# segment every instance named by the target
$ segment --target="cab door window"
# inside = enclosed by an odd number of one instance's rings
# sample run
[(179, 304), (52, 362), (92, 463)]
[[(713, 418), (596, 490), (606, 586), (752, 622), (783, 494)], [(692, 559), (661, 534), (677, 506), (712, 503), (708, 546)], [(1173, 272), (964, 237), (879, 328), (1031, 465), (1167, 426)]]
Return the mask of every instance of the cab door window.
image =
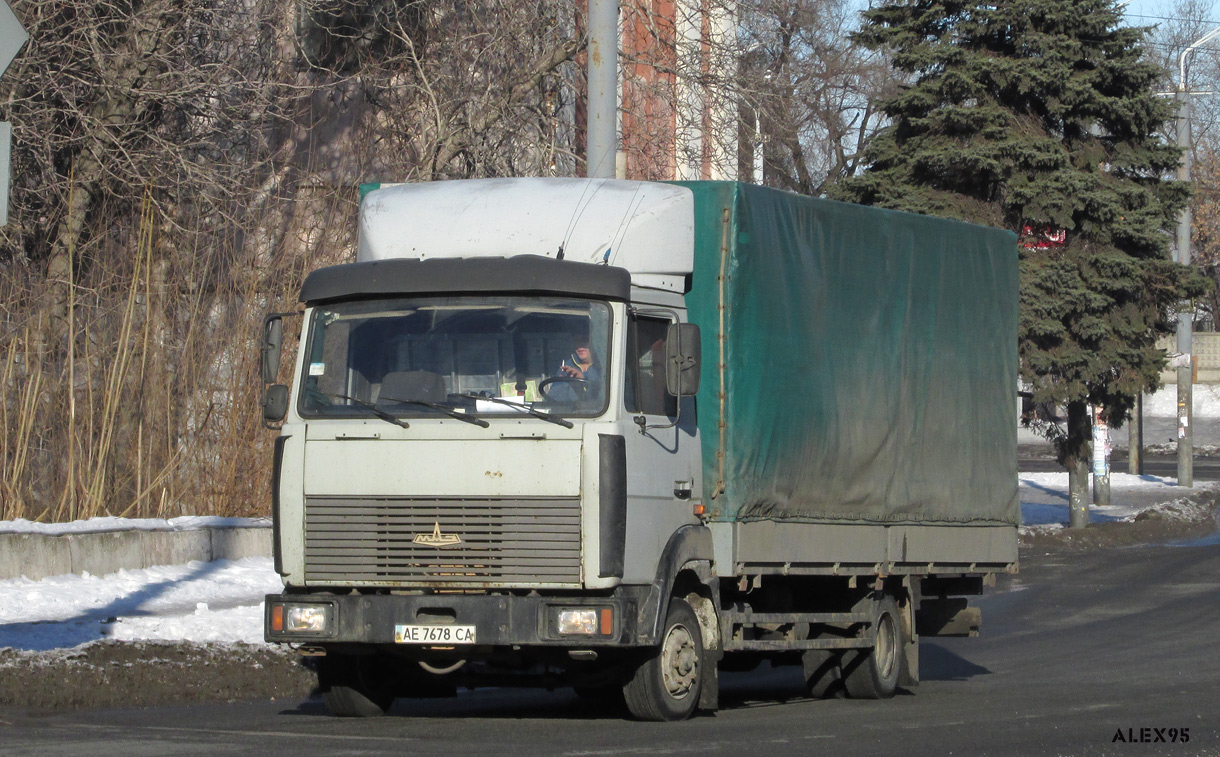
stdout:
[(664, 352), (666, 333), (671, 320), (645, 316), (632, 316), (628, 324), (627, 355), (627, 367), (625, 379), (625, 405), (629, 412), (672, 417), (676, 415), (676, 398), (668, 394), (665, 383)]

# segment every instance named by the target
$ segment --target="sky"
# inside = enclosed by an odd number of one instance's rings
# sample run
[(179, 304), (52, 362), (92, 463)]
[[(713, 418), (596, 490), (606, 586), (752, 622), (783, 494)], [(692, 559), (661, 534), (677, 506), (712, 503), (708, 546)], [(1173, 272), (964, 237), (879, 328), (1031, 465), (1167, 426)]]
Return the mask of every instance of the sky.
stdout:
[[(1170, 0), (1130, 0), (1127, 6), (1126, 16), (1133, 25), (1155, 25), (1163, 18), (1172, 18), (1174, 3)], [(1210, 3), (1212, 11), (1208, 18), (1215, 21), (1216, 26), (1220, 24), (1220, 0)]]

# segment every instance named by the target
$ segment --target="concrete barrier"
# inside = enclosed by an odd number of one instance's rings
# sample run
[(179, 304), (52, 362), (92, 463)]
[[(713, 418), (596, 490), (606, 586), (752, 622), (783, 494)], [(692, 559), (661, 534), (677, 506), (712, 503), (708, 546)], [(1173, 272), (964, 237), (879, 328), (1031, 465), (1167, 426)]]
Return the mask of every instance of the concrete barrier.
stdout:
[(38, 534), (22, 534), (0, 534), (0, 579), (18, 577), (25, 575), (34, 578), (71, 573), (72, 557), (72, 542), (64, 537), (49, 537)]
[(131, 530), (53, 535), (30, 533), (0, 533), (0, 580), (24, 576), (34, 580), (55, 575), (89, 573), (93, 575), (103, 575), (121, 570), (222, 559), (234, 560), (254, 556), (270, 556), (272, 552), (272, 529), (268, 527), (225, 527), (188, 530)]

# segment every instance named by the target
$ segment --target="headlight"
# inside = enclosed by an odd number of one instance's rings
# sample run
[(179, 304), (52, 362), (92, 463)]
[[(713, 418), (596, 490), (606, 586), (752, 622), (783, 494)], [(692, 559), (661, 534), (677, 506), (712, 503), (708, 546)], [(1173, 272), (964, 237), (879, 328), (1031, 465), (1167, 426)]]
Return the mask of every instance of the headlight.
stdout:
[(286, 606), (285, 623), (285, 630), (289, 632), (323, 633), (329, 629), (329, 615), (327, 606), (319, 605)]
[(331, 606), (318, 604), (284, 604), (271, 607), (271, 623), (273, 632), (319, 634), (327, 634), (331, 629)]
[(562, 635), (594, 635), (598, 633), (598, 613), (596, 609), (572, 609), (570, 610), (560, 610), (558, 617), (558, 633)]

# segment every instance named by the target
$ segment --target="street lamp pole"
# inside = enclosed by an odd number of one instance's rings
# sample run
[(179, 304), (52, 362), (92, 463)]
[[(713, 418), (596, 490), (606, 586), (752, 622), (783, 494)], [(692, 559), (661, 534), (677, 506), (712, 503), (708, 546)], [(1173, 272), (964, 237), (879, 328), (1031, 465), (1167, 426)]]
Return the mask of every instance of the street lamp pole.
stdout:
[[(1192, 340), (1193, 313), (1184, 308), (1179, 312), (1176, 332), (1178, 357), (1177, 368), (1177, 418), (1178, 486), (1193, 487), (1193, 420), (1192, 395), (1193, 373)], [(1183, 152), (1177, 175), (1178, 181), (1189, 182), (1191, 165), (1190, 134), (1190, 106), (1186, 80), (1186, 59), (1199, 47), (1220, 35), (1220, 27), (1217, 27), (1184, 49), (1179, 57), (1178, 115), (1176, 127), (1176, 142)], [(1188, 203), (1179, 216), (1176, 239), (1176, 263), (1191, 265), (1191, 209)]]
[(589, 0), (588, 9), (589, 38), (587, 72), (588, 85), (586, 151), (586, 178), (616, 178), (618, 86), (618, 40), (619, 0)]

